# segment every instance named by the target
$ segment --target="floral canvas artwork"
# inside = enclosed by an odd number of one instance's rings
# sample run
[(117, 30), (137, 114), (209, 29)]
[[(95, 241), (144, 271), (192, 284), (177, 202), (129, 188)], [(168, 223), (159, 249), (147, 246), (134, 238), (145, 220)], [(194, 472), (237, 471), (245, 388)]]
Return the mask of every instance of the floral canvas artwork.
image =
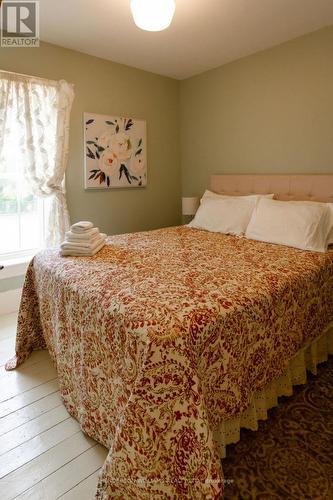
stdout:
[(144, 187), (147, 183), (146, 121), (129, 118), (88, 113), (84, 113), (84, 122), (85, 136), (84, 140), (85, 154), (85, 189), (105, 189), (127, 187)]

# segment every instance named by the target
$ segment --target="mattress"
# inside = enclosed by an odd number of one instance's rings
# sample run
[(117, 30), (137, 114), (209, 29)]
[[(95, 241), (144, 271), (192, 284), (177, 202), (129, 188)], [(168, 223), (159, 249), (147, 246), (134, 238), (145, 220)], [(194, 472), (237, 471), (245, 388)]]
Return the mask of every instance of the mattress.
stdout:
[(100, 475), (96, 496), (100, 499), (114, 498), (165, 499), (220, 498), (223, 491), (223, 474), (214, 435), (224, 421), (236, 418), (248, 409), (255, 394), (283, 374), (292, 358), (319, 336), (333, 319), (333, 250), (324, 254), (309, 252), (181, 226), (153, 231), (109, 237), (106, 246), (94, 257), (61, 257), (58, 250), (46, 250), (34, 258), (27, 271), (19, 315), (15, 358), (6, 365), (9, 370), (26, 360), (32, 350), (47, 347), (57, 368), (62, 398), (68, 410), (79, 422), (83, 431), (110, 449)]

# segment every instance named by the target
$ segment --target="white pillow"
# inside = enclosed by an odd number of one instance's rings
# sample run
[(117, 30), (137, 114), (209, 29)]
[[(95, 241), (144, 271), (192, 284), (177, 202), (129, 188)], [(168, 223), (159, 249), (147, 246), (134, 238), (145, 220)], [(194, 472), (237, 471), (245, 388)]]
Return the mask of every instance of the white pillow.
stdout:
[(327, 223), (328, 225), (328, 232), (327, 245), (333, 244), (333, 203), (328, 203), (312, 201), (303, 201), (299, 202), (291, 201), (288, 203), (302, 203), (311, 205), (316, 206), (320, 205), (328, 208), (328, 214), (329, 212), (328, 219)]
[(247, 228), (245, 236), (251, 239), (289, 246), (305, 250), (324, 252), (327, 250), (327, 241), (329, 230), (329, 210), (327, 205), (318, 203), (314, 204), (305, 202), (289, 201), (291, 202), (265, 199), (260, 199), (257, 204), (254, 210), (249, 224)]
[(237, 235), (244, 234), (249, 222), (257, 200), (255, 197), (230, 197), (223, 199), (213, 197), (204, 199), (199, 207), (193, 220), (187, 225), (190, 227), (205, 229), (209, 231)]
[(323, 206), (328, 208), (328, 214), (329, 212), (328, 221), (328, 226), (329, 228), (327, 241), (327, 245), (332, 245), (333, 243), (333, 203), (326, 203), (310, 201), (308, 201), (304, 203), (309, 203), (315, 205), (321, 204)]
[(201, 204), (203, 200), (204, 200), (208, 198), (225, 199), (236, 198), (236, 199), (241, 198), (255, 198), (257, 199), (262, 198), (266, 198), (273, 199), (274, 197), (274, 193), (272, 194), (262, 194), (242, 195), (236, 196), (219, 194), (209, 190), (205, 190), (205, 191), (200, 201)]

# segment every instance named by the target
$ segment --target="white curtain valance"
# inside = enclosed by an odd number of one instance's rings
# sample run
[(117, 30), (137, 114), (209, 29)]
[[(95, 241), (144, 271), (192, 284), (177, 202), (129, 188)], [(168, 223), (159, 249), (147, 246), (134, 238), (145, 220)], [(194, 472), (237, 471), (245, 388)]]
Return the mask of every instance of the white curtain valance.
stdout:
[(43, 85), (48, 85), (56, 87), (59, 81), (55, 80), (47, 79), (33, 75), (29, 75), (25, 74), (2, 70), (0, 70), (0, 78), (2, 78), (19, 81), (32, 83), (31, 82), (39, 83)]
[(63, 80), (56, 81), (22, 75), (8, 72), (0, 71), (0, 162), (10, 162), (14, 159), (19, 164), (21, 174), (26, 178), (35, 194), (42, 197), (50, 197), (51, 203), (46, 229), (45, 246), (55, 246), (64, 238), (64, 234), (69, 226), (69, 218), (66, 201), (64, 179), (68, 158), (70, 113), (74, 95), (74, 90), (72, 85)]

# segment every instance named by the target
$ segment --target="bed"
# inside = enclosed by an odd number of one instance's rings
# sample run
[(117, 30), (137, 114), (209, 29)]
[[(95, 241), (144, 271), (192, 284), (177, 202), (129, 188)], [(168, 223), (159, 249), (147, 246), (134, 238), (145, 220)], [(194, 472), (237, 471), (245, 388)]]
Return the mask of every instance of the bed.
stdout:
[[(306, 382), (306, 368), (315, 372), (317, 363), (324, 361), (333, 350), (333, 250), (323, 254), (180, 226), (153, 231), (108, 237), (106, 246), (95, 256), (62, 258), (57, 250), (47, 250), (35, 256), (27, 271), (19, 314), (15, 357), (7, 363), (7, 369), (13, 369), (24, 361), (34, 349), (47, 348), (57, 368), (61, 393), (66, 408), (79, 421), (83, 431), (110, 449), (99, 478), (96, 498), (179, 499), (219, 499), (223, 493), (223, 474), (221, 463), (227, 443), (238, 441), (240, 427), (256, 428), (258, 419), (267, 417), (267, 409), (275, 404), (279, 395), (291, 393), (293, 384)], [(211, 189), (228, 194), (277, 193), (281, 199), (307, 199), (333, 202), (333, 176), (230, 176), (218, 175), (211, 178)]]

